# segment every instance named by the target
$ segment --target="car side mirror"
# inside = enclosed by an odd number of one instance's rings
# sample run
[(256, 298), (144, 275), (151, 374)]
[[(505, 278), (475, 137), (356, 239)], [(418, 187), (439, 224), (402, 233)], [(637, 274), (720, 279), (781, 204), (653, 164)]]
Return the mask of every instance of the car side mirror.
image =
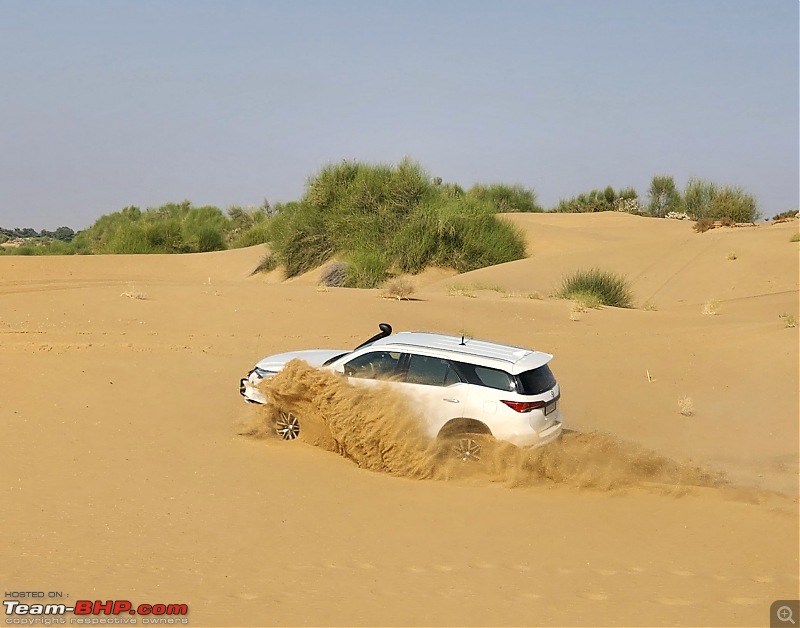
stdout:
[(340, 375), (344, 375), (345, 371), (344, 365), (338, 365), (334, 367), (333, 372)]

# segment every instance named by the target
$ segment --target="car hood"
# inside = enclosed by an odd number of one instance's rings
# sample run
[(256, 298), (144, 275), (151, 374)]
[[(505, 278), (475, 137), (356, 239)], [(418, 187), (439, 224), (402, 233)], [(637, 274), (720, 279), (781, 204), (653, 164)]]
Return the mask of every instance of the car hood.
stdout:
[(299, 359), (314, 367), (320, 367), (329, 359), (349, 353), (351, 350), (302, 350), (282, 353), (267, 357), (263, 359), (256, 364), (257, 368), (272, 372), (279, 372), (290, 361), (294, 359)]

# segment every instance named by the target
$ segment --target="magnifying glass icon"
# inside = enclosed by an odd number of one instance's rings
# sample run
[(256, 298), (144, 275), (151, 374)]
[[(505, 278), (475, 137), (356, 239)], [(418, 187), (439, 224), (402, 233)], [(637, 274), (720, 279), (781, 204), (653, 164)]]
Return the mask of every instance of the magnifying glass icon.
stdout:
[(793, 618), (792, 610), (789, 606), (785, 606), (785, 605), (778, 608), (776, 612), (776, 615), (779, 620), (783, 622), (789, 622), (794, 625), (797, 624)]

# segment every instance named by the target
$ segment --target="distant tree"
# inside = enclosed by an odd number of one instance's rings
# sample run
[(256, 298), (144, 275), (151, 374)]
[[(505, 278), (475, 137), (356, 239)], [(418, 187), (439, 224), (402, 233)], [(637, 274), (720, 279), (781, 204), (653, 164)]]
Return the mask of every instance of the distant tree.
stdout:
[(652, 178), (648, 193), (649, 198), (648, 211), (654, 216), (663, 217), (670, 212), (677, 212), (681, 211), (682, 201), (680, 193), (676, 187), (672, 176), (658, 175)]
[(71, 242), (74, 238), (76, 234), (75, 234), (74, 230), (66, 226), (62, 226), (57, 228), (54, 233), (52, 237), (59, 240), (66, 242)]

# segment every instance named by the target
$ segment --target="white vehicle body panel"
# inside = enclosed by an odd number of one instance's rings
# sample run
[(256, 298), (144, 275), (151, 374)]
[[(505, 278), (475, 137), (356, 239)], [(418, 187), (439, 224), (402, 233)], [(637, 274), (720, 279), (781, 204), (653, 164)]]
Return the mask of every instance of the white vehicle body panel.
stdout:
[[(540, 394), (522, 394), (516, 391), (520, 381), (517, 376), (545, 366), (554, 358), (551, 354), (515, 346), (424, 332), (401, 332), (374, 341), (353, 351), (339, 350), (312, 350), (288, 352), (264, 358), (240, 384), (240, 391), (246, 401), (267, 404), (268, 400), (257, 387), (262, 378), (273, 376), (293, 359), (302, 359), (312, 366), (339, 373), (354, 385), (387, 385), (402, 392), (423, 421), (425, 431), (434, 438), (448, 422), (455, 419), (471, 419), (484, 424), (495, 438), (508, 441), (519, 446), (541, 446), (560, 436), (563, 420), (560, 408), (560, 389), (547, 368), (547, 373), (554, 385)], [(352, 361), (369, 361), (386, 354), (399, 357), (397, 369), (407, 371), (411, 360), (418, 356), (452, 364), (462, 375), (461, 380), (445, 385), (376, 379), (362, 371), (348, 378), (345, 373)], [(501, 372), (510, 378), (508, 390), (463, 380), (464, 367)], [(521, 411), (512, 408), (516, 403), (529, 404)]]

